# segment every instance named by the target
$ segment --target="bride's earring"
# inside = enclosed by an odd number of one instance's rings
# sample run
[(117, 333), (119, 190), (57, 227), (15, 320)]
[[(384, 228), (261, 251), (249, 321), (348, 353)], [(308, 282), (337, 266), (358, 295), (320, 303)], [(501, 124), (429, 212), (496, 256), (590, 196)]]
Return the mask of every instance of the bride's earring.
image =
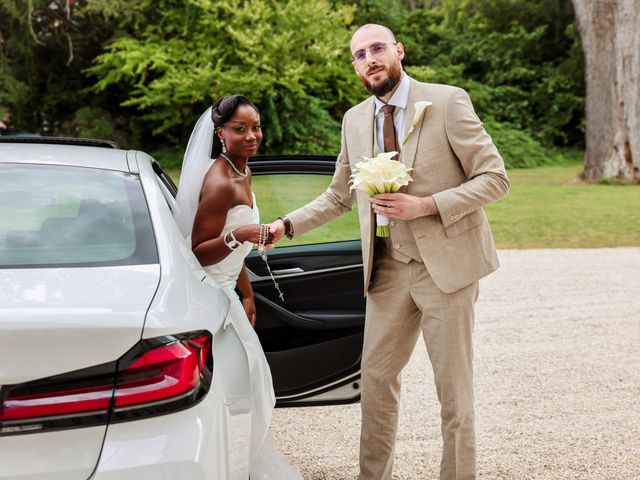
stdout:
[(224, 140), (221, 136), (220, 138), (222, 146), (222, 153), (226, 153), (227, 150), (226, 147)]

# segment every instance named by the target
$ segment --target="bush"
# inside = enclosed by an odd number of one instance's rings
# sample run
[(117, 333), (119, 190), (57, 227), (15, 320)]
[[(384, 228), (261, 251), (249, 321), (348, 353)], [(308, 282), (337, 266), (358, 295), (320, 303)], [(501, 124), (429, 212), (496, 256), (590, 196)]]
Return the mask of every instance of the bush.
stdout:
[(521, 90), (507, 86), (494, 87), (472, 80), (462, 78), (463, 65), (449, 65), (436, 68), (421, 66), (410, 66), (406, 68), (407, 73), (417, 80), (434, 83), (444, 83), (461, 87), (469, 93), (476, 111), (484, 123), (487, 130), (504, 159), (507, 168), (532, 168), (537, 166), (564, 163), (577, 157), (574, 150), (560, 148), (543, 144), (541, 139), (525, 128), (526, 116), (523, 112), (527, 104), (527, 100)]
[(418, 80), (459, 86), (468, 91), (481, 118), (490, 117), (501, 123), (509, 123), (513, 128), (527, 131), (532, 138), (547, 146), (582, 146), (584, 131), (584, 86), (582, 54), (571, 5), (569, 1), (545, 0), (537, 3), (509, 0), (469, 0), (457, 2), (433, 0), (434, 8), (414, 10), (408, 17), (398, 36), (406, 42), (406, 70)]
[(115, 131), (115, 124), (110, 114), (104, 110), (99, 108), (83, 107), (76, 111), (72, 121), (65, 125), (65, 129), (72, 135), (87, 138), (113, 139)]
[(171, 146), (163, 147), (159, 149), (150, 151), (149, 154), (156, 160), (157, 160), (164, 169), (173, 169), (181, 167), (186, 146), (183, 147), (179, 146)]
[(507, 168), (533, 168), (538, 166), (567, 163), (575, 160), (582, 154), (578, 151), (570, 149), (544, 146), (527, 132), (514, 128), (508, 124), (499, 122), (489, 118), (484, 123), (487, 131), (490, 135), (503, 158)]

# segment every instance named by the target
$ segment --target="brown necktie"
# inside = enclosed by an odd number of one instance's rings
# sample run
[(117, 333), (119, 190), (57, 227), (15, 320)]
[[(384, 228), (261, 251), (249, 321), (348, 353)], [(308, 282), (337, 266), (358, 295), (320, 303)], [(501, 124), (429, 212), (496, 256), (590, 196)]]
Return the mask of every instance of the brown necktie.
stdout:
[[(382, 108), (384, 114), (383, 129), (383, 143), (385, 152), (394, 151), (399, 152), (397, 144), (397, 139), (396, 132), (393, 119), (393, 113), (395, 109), (395, 105), (384, 105)], [(395, 158), (397, 159), (397, 155)]]

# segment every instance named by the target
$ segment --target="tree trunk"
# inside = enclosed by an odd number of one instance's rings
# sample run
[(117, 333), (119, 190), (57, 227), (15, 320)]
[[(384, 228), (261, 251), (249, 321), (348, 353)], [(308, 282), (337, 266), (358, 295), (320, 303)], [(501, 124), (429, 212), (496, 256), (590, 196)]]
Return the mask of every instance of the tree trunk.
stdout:
[(586, 148), (583, 178), (587, 180), (611, 177), (640, 181), (640, 0), (572, 0), (585, 56), (586, 102)]

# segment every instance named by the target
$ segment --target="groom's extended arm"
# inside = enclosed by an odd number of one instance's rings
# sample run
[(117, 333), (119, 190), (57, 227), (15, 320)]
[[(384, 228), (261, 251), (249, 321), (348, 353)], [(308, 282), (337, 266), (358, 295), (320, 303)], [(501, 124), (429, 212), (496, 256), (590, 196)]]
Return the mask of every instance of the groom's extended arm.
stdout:
[[(306, 205), (286, 215), (290, 222), (293, 230), (293, 235), (298, 236), (310, 230), (326, 223), (347, 212), (351, 211), (355, 197), (354, 193), (349, 190), (349, 183), (351, 172), (346, 147), (345, 132), (346, 114), (343, 120), (341, 150), (337, 158), (335, 170), (331, 183), (327, 190)], [(285, 227), (282, 220), (277, 220), (271, 224), (271, 231), (274, 235), (274, 241), (280, 240), (284, 234)]]

